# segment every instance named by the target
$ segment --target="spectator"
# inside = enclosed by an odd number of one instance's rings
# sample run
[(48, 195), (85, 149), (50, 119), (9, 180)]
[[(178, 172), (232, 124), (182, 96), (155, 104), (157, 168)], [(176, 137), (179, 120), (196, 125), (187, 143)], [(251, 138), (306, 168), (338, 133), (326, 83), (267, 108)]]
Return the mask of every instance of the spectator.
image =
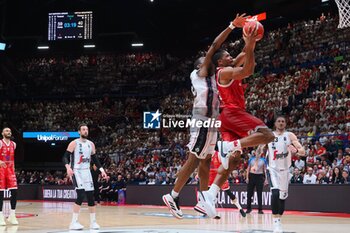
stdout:
[(343, 170), (342, 175), (344, 180), (344, 184), (350, 184), (350, 181), (349, 172), (345, 170)]
[(313, 169), (312, 167), (308, 167), (307, 170), (307, 174), (305, 174), (303, 180), (303, 184), (316, 184), (317, 177), (315, 177), (317, 176), (313, 174)]
[(331, 179), (331, 183), (334, 184), (344, 184), (345, 181), (342, 175), (342, 173), (340, 169), (338, 168), (340, 167), (335, 167), (333, 170), (332, 178)]
[(303, 178), (300, 174), (300, 172), (298, 168), (295, 168), (293, 172), (293, 175), (291, 179), (291, 183), (298, 183), (302, 184), (303, 182)]
[(304, 159), (303, 161), (299, 156), (295, 162), (294, 161), (294, 165), (297, 169), (298, 168), (299, 171), (304, 171), (305, 165)]
[(319, 184), (327, 184), (329, 183), (329, 179), (326, 175), (326, 174), (325, 170), (320, 170), (317, 176), (317, 180), (316, 183)]

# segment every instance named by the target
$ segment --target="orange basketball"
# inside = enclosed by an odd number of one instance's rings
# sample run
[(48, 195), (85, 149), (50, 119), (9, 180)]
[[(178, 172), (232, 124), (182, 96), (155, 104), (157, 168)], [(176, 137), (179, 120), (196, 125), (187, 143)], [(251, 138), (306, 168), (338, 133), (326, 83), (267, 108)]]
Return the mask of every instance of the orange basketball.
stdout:
[(248, 33), (256, 28), (257, 28), (257, 32), (258, 36), (257, 41), (261, 40), (263, 38), (264, 32), (264, 28), (262, 24), (258, 21), (249, 21), (247, 22), (246, 22), (243, 28), (243, 34), (246, 36)]

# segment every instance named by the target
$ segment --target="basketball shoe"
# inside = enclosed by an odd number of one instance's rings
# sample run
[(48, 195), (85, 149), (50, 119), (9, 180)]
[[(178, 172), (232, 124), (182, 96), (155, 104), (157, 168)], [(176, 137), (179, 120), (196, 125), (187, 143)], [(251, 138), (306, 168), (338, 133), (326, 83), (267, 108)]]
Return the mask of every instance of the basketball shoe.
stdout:
[(172, 197), (171, 194), (167, 194), (162, 197), (163, 201), (166, 205), (170, 211), (173, 216), (179, 219), (181, 219), (183, 218), (183, 214), (179, 206), (179, 197), (175, 198)]
[(99, 223), (98, 225), (96, 221), (94, 221), (90, 223), (90, 229), (96, 230), (100, 229)]
[(18, 225), (19, 224), (15, 214), (13, 214), (11, 213), (7, 219), (7, 221), (13, 225)]
[(225, 170), (227, 170), (229, 167), (229, 159), (232, 154), (237, 151), (242, 153), (242, 149), (239, 143), (239, 141), (235, 141), (231, 142), (227, 141), (218, 141), (218, 146), (221, 163)]
[(76, 221), (77, 222), (71, 222), (69, 229), (72, 230), (81, 230), (85, 227), (84, 226), (80, 224), (80, 223)]
[(213, 218), (217, 216), (216, 208), (215, 207), (216, 197), (212, 197), (214, 196), (208, 191), (199, 191), (198, 195), (199, 199), (199, 202), (201, 206), (202, 206), (206, 213), (207, 213), (208, 217)]
[(5, 219), (3, 214), (1, 212), (0, 217), (0, 226), (6, 226), (6, 224)]

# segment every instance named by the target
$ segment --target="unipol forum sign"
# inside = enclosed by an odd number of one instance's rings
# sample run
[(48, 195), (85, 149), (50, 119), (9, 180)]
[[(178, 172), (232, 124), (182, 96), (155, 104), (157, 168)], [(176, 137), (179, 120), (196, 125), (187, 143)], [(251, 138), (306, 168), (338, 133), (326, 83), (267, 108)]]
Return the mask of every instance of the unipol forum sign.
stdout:
[(65, 142), (69, 140), (69, 139), (78, 138), (79, 138), (79, 136), (78, 132), (23, 132), (23, 139), (27, 141), (36, 142), (41, 142), (45, 143), (50, 142), (50, 143), (55, 142)]

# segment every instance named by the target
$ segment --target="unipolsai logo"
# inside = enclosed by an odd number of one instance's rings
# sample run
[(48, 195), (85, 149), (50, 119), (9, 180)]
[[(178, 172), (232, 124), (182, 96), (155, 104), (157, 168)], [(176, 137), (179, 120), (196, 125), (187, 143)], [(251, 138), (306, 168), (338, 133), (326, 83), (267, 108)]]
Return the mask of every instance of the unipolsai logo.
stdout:
[(143, 128), (148, 129), (160, 129), (161, 123), (161, 112), (160, 114), (158, 109), (156, 112), (144, 112), (143, 115)]

